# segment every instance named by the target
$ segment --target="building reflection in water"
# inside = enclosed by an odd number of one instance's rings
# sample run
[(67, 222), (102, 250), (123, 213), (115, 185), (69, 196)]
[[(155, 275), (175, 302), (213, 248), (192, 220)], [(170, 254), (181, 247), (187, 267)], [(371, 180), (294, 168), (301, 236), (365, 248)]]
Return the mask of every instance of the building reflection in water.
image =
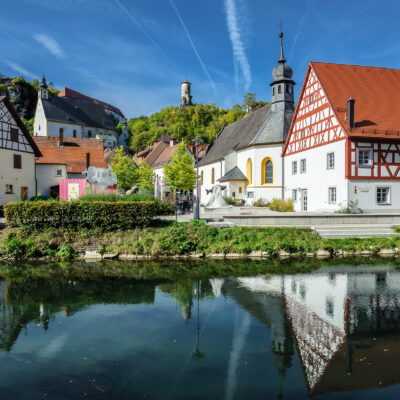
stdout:
[(365, 267), (325, 267), (311, 274), (272, 275), (238, 278), (222, 278), (197, 280), (187, 279), (168, 283), (135, 281), (125, 282), (121, 281), (65, 284), (57, 283), (0, 281), (0, 350), (9, 352), (20, 334), (32, 322), (47, 328), (56, 314), (60, 313), (66, 317), (82, 310), (92, 304), (141, 304), (154, 302), (156, 289), (174, 298), (186, 323), (193, 319), (195, 339), (194, 359), (202, 358), (209, 349), (200, 345), (201, 315), (202, 299), (223, 296), (232, 300), (243, 312), (235, 314), (230, 353), (227, 364), (226, 399), (234, 397), (237, 381), (239, 360), (252, 324), (252, 316), (270, 331), (270, 341), (267, 345), (272, 353), (272, 360), (280, 380), (279, 399), (284, 397), (288, 369), (295, 365), (294, 357), (300, 360), (309, 395), (315, 395), (330, 392), (388, 386), (400, 382), (397, 367), (400, 354), (400, 273), (385, 266)]

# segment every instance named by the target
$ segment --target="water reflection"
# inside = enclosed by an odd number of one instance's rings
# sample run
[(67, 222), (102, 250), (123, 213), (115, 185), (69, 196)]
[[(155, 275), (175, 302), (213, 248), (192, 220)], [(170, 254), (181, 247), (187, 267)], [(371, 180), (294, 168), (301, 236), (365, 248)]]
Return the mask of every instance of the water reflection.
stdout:
[[(32, 347), (39, 342), (42, 348), (38, 358), (31, 357), (41, 368), (56, 368), (49, 360), (57, 354), (58, 363), (68, 360), (67, 367), (81, 371), (76, 373), (82, 380), (82, 393), (96, 393), (96, 398), (111, 398), (128, 398), (146, 394), (153, 398), (302, 398), (351, 390), (346, 398), (358, 398), (366, 390), (375, 388), (374, 397), (398, 397), (400, 390), (395, 386), (392, 392), (385, 392), (384, 388), (400, 383), (397, 367), (400, 354), (400, 327), (399, 323), (400, 273), (388, 266), (324, 267), (310, 274), (276, 275), (261, 275), (252, 277), (147, 281), (109, 279), (95, 282), (64, 280), (50, 282), (36, 279), (0, 281), (0, 349), (5, 355), (33, 353)], [(83, 348), (92, 348), (97, 358), (90, 370), (84, 369), (81, 355), (74, 357), (73, 349), (82, 343)], [(82, 316), (89, 322), (82, 331), (70, 324), (58, 328), (57, 323)], [(102, 376), (105, 382), (100, 393), (94, 384), (88, 384), (81, 376), (94, 376), (94, 371)], [(32, 386), (26, 371), (17, 366), (13, 376), (20, 388), (24, 379)], [(35, 386), (30, 398), (42, 398), (44, 391)], [(103, 356), (104, 343), (108, 343), (113, 352)], [(157, 388), (150, 382), (156, 375), (160, 383)], [(115, 376), (115, 365), (126, 368)], [(0, 379), (0, 387), (7, 387), (8, 383)], [(45, 334), (52, 329), (57, 335)], [(20, 398), (15, 390), (13, 398)], [(104, 309), (110, 305), (119, 308)], [(45, 335), (38, 335), (38, 328)], [(110, 367), (110, 356), (114, 364)]]

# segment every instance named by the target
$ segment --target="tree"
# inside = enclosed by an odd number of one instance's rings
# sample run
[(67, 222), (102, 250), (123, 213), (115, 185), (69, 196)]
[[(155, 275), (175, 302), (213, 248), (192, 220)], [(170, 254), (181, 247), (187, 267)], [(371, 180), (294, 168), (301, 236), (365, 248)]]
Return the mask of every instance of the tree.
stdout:
[(152, 168), (147, 164), (145, 160), (143, 160), (137, 171), (137, 183), (140, 189), (145, 190), (153, 191), (154, 189), (155, 175)]
[(243, 99), (243, 103), (242, 108), (244, 112), (247, 112), (254, 111), (264, 106), (269, 103), (260, 100), (256, 101), (256, 95), (255, 93), (247, 92), (244, 97)]
[(183, 143), (178, 146), (171, 159), (171, 162), (164, 166), (164, 174), (166, 183), (170, 186), (172, 190), (183, 190), (185, 191), (194, 189), (196, 184), (196, 173), (193, 164), (193, 156), (189, 155), (186, 149), (186, 145)]
[(116, 175), (119, 189), (126, 191), (136, 184), (137, 180), (137, 167), (134, 161), (129, 157), (125, 153), (122, 146), (115, 149), (114, 152), (114, 156), (111, 162), (111, 166), (113, 171)]

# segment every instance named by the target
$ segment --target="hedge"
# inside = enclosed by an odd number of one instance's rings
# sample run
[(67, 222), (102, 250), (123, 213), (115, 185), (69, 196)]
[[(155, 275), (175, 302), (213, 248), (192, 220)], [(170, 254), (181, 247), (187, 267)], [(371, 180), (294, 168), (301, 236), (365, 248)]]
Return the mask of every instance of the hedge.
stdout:
[(10, 227), (15, 227), (37, 229), (49, 228), (84, 229), (100, 228), (106, 230), (129, 229), (138, 226), (144, 226), (150, 223), (151, 220), (162, 211), (154, 202), (84, 202), (80, 201), (64, 202), (51, 202), (40, 201), (36, 202), (16, 202), (7, 204), (4, 208), (5, 215), (7, 223)]

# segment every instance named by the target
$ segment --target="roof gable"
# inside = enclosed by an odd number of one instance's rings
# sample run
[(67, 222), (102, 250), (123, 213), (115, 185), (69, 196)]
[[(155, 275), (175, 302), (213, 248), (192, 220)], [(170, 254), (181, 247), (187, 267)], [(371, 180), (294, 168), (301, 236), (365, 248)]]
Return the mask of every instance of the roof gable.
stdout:
[[(9, 100), (4, 96), (0, 96), (0, 117), (8, 118), (9, 121), (14, 121), (16, 125), (19, 129), (19, 138), (18, 142), (13, 142), (12, 144), (13, 146), (9, 148), (12, 150), (21, 151), (34, 153), (36, 157), (41, 157), (42, 155), (38, 147), (22, 121)], [(6, 109), (6, 112), (2, 111), (2, 109)], [(9, 142), (11, 143), (11, 139)]]

